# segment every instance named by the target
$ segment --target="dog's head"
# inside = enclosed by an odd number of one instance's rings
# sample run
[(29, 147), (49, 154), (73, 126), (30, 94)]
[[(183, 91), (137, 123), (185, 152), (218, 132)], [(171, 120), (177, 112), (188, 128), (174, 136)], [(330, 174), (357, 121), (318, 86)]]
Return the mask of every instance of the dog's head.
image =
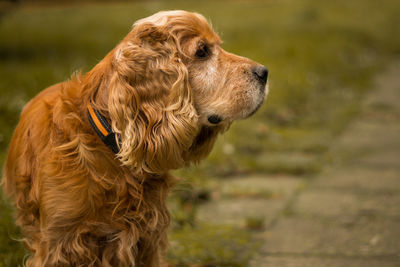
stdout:
[(119, 158), (125, 164), (151, 172), (160, 172), (180, 167), (191, 161), (198, 161), (209, 153), (218, 133), (224, 131), (234, 120), (246, 118), (254, 113), (262, 104), (267, 93), (266, 85), (268, 72), (265, 67), (246, 58), (229, 53), (221, 49), (221, 39), (212, 29), (203, 16), (185, 11), (160, 12), (136, 22), (132, 30), (108, 56), (110, 63), (107, 90), (108, 111), (113, 129), (119, 137), (120, 147)]

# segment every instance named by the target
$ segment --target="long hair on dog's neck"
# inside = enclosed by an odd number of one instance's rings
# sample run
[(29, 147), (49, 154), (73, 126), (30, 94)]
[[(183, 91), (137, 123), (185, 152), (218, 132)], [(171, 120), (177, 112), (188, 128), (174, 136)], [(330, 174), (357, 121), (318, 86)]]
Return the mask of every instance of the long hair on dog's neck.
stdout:
[[(96, 109), (109, 119), (118, 139), (119, 149), (117, 156), (123, 165), (150, 173), (159, 173), (185, 166), (192, 161), (198, 161), (209, 153), (217, 135), (222, 130), (217, 127), (201, 132), (202, 127), (198, 125), (198, 115), (194, 107), (192, 92), (190, 87), (187, 68), (180, 58), (184, 56), (180, 48), (180, 40), (165, 29), (146, 24), (136, 26), (133, 31), (90, 72), (85, 76), (90, 83), (86, 84), (87, 89), (91, 88), (90, 101)], [(203, 139), (207, 137), (207, 141), (202, 139), (201, 146), (195, 146), (200, 134)]]

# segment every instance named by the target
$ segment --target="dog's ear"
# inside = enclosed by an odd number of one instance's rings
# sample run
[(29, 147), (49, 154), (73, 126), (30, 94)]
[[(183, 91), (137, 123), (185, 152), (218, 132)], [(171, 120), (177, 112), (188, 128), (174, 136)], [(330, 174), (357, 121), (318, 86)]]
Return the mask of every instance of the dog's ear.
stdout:
[(119, 137), (120, 150), (118, 156), (123, 164), (143, 169), (148, 172), (157, 173), (181, 167), (186, 163), (183, 156), (184, 152), (189, 150), (198, 131), (197, 126), (198, 116), (194, 108), (192, 94), (188, 79), (188, 72), (186, 66), (180, 61), (177, 40), (169, 35), (162, 29), (151, 24), (137, 26), (119, 46), (115, 49), (112, 72), (110, 78), (108, 96), (108, 107), (113, 130)]

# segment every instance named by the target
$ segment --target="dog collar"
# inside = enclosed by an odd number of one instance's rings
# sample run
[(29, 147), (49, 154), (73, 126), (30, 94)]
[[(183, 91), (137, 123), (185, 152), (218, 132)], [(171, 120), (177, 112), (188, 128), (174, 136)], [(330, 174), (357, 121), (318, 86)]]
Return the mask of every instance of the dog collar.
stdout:
[(112, 130), (111, 126), (108, 122), (107, 119), (91, 106), (90, 102), (87, 107), (88, 111), (88, 115), (89, 121), (92, 127), (97, 134), (106, 145), (116, 154), (119, 152), (119, 149), (116, 141), (115, 134)]

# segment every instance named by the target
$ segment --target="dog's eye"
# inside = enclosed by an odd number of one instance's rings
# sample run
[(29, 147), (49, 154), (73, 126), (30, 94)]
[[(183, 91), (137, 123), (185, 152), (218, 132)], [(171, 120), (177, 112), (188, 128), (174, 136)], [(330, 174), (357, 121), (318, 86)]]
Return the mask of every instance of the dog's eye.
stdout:
[(209, 56), (210, 52), (210, 51), (209, 47), (205, 44), (201, 44), (198, 48), (195, 54), (196, 57), (202, 59), (203, 59)]

